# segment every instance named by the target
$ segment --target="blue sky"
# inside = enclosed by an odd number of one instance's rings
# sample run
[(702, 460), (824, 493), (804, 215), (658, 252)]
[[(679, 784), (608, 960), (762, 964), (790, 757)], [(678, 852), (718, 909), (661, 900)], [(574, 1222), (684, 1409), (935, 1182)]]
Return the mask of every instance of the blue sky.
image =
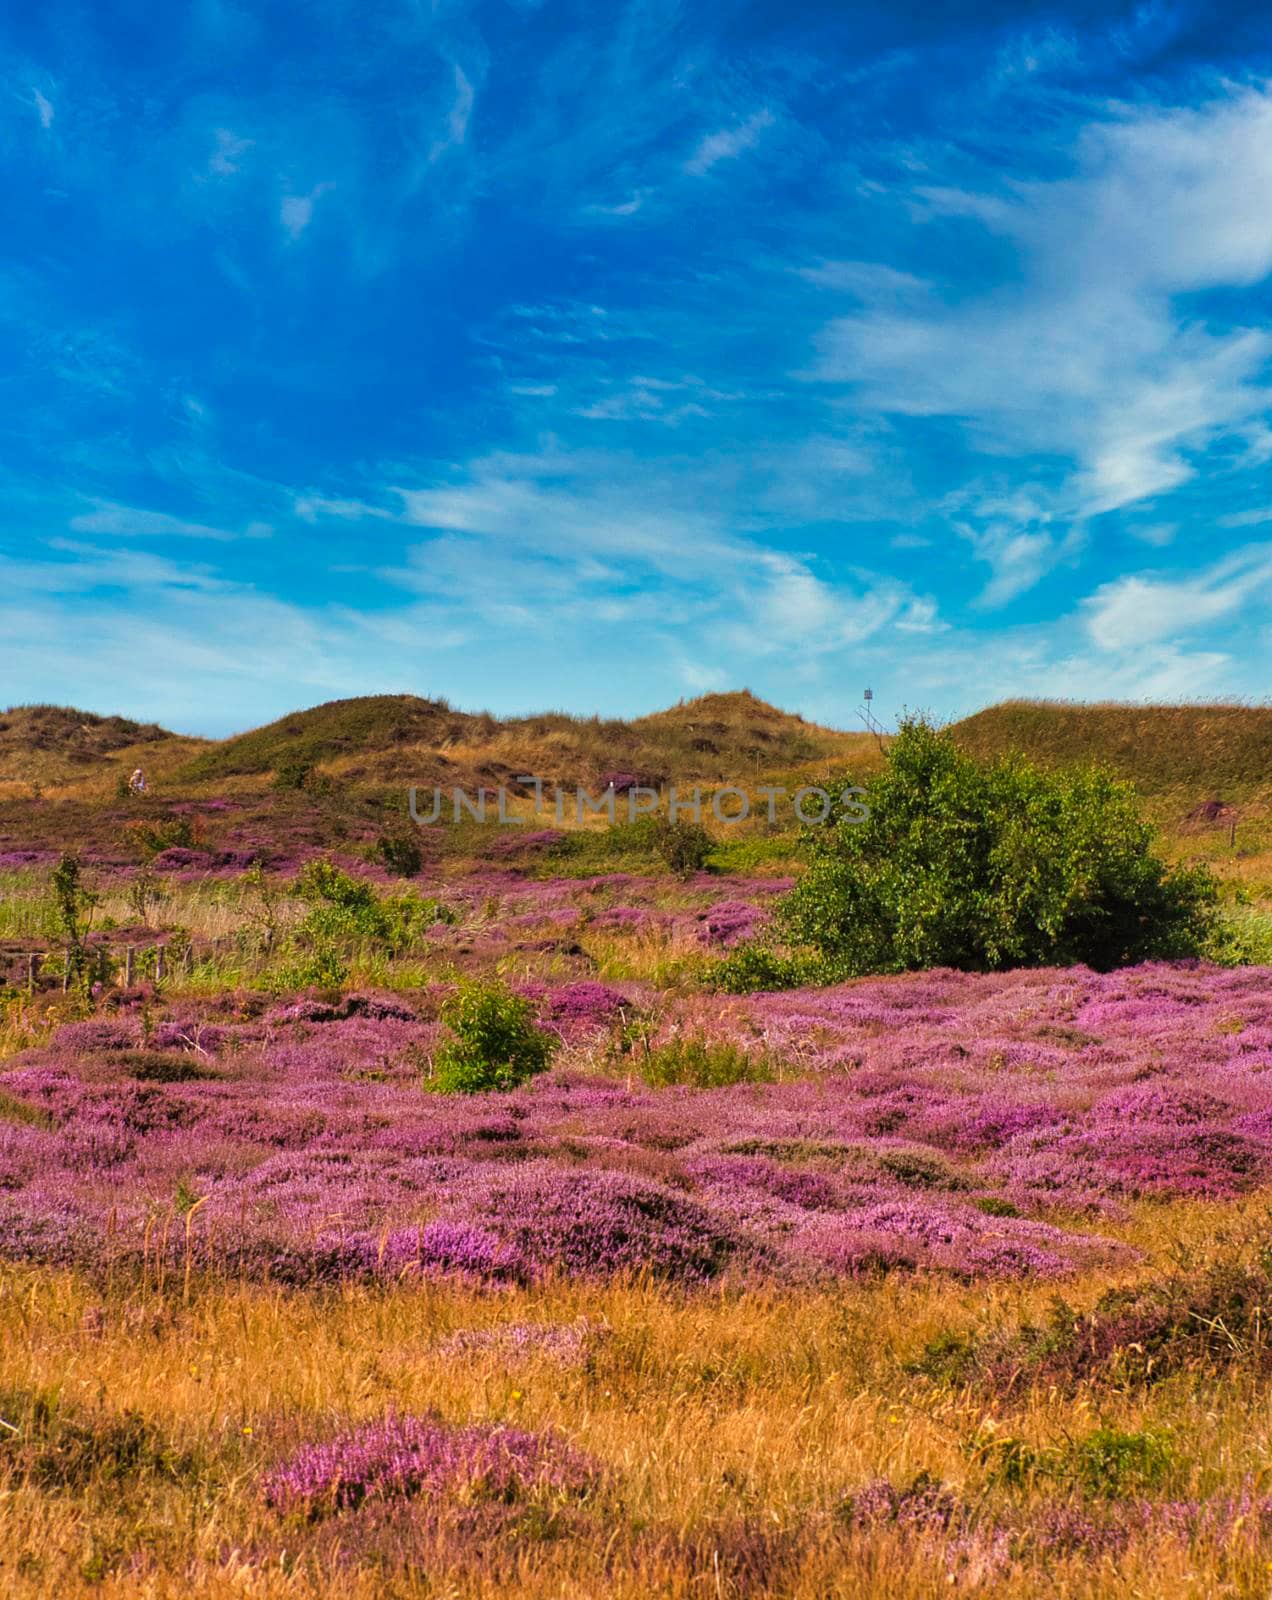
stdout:
[(409, 690), (475, 708), (637, 713), (710, 689), (742, 687), (831, 723), (851, 725), (867, 682), (886, 717), (905, 705), (952, 717), (1008, 695), (1138, 699), (1267, 696), (1272, 631), (1272, 23), (1265, 6), (695, 0), (258, 3), (9, 3), (0, 8), (0, 489), (0, 703), (51, 699), (220, 734), (338, 695)]

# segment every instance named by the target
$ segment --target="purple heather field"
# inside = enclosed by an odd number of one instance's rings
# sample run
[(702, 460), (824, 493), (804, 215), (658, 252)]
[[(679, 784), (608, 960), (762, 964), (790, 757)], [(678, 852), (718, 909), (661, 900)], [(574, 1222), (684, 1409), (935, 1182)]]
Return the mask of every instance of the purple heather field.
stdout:
[[(984, 976), (942, 971), (746, 998), (670, 997), (638, 983), (525, 983), (523, 991), (562, 1043), (551, 1071), (513, 1092), (465, 1097), (429, 1093), (422, 1075), (443, 1030), (436, 1017), (446, 990), (282, 1000), (244, 993), (158, 1005), (143, 991), (122, 994), (97, 1019), (64, 1024), (48, 1042), (9, 1059), (0, 1078), (0, 1250), (9, 1260), (211, 1266), (254, 1280), (299, 1284), (449, 1275), (493, 1286), (642, 1272), (685, 1285), (716, 1279), (807, 1283), (887, 1269), (930, 1268), (967, 1278), (1053, 1277), (1127, 1256), (1100, 1228), (1136, 1198), (1229, 1197), (1272, 1178), (1272, 972), (1183, 964), (1141, 966), (1102, 976), (1081, 967)], [(728, 1041), (755, 1057), (759, 1080), (721, 1088), (647, 1087), (618, 1043), (636, 1024), (652, 1039)], [(553, 912), (550, 884), (535, 893), (535, 916)], [(711, 914), (732, 923), (734, 899)]]

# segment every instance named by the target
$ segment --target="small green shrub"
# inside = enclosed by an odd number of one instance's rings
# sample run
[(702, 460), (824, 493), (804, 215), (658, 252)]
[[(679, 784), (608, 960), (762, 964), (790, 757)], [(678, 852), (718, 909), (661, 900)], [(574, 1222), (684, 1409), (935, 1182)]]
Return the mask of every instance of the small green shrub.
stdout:
[(178, 816), (146, 820), (138, 819), (128, 823), (122, 831), (124, 843), (146, 863), (169, 848), (193, 848), (197, 842), (195, 829), (188, 818)]
[(455, 910), (445, 902), (410, 891), (387, 896), (379, 903), (384, 923), (383, 940), (392, 952), (399, 952), (410, 948), (431, 928), (439, 924), (453, 925), (458, 919)]
[(1171, 1450), (1160, 1436), (1146, 1431), (1129, 1432), (1104, 1425), (1096, 1429), (1072, 1446), (1067, 1464), (1074, 1481), (1088, 1493), (1112, 1497), (1159, 1486), (1168, 1474), (1172, 1464)]
[(156, 910), (169, 897), (162, 882), (147, 862), (138, 872), (129, 884), (127, 897), (130, 911), (137, 922), (148, 928), (152, 911)]
[(0, 1432), (0, 1472), (11, 1472), (15, 1478), (52, 1491), (82, 1491), (87, 1484), (110, 1485), (145, 1474), (174, 1480), (191, 1478), (199, 1467), (192, 1453), (177, 1450), (137, 1413), (96, 1414), (64, 1406), (57, 1391), (8, 1390), (0, 1392), (0, 1414), (10, 1426)]
[(372, 884), (355, 878), (327, 860), (307, 862), (297, 879), (293, 892), (311, 908), (296, 932), (317, 944), (325, 940), (385, 940), (389, 932), (387, 918)]
[(296, 989), (316, 988), (338, 992), (349, 978), (349, 966), (339, 951), (330, 940), (321, 940), (293, 961), (284, 964), (264, 978), (265, 986), (275, 993), (282, 994)]
[(1173, 1456), (1164, 1438), (1148, 1431), (1130, 1432), (1103, 1425), (1079, 1439), (1067, 1440), (1062, 1446), (1036, 1447), (1017, 1437), (1004, 1435), (983, 1427), (968, 1443), (965, 1449), (983, 1465), (990, 1482), (1024, 1488), (1045, 1480), (1070, 1486), (1088, 1495), (1111, 1498), (1160, 1487), (1173, 1465)]
[(53, 920), (64, 945), (64, 970), (70, 978), (79, 980), (86, 987), (92, 982), (101, 959), (88, 945), (88, 935), (94, 913), (101, 899), (86, 886), (78, 857), (69, 853), (63, 855), (52, 873), (50, 883)]
[(418, 876), (422, 869), (423, 857), (418, 840), (408, 833), (380, 834), (375, 845), (375, 855), (388, 871), (400, 877), (411, 878)]
[(1206, 957), (1222, 965), (1272, 965), (1272, 915), (1253, 908), (1239, 906), (1231, 909), (1225, 908), (1217, 918), (1205, 950)]
[(673, 874), (686, 879), (706, 867), (714, 848), (714, 842), (710, 834), (700, 824), (679, 819), (672, 819), (659, 814), (649, 819), (652, 824), (652, 840), (656, 854)]
[(277, 791), (299, 791), (311, 786), (315, 771), (313, 763), (302, 760), (285, 760), (279, 764), (274, 773), (273, 786)]
[(711, 967), (708, 980), (710, 987), (721, 992), (739, 994), (799, 987), (817, 982), (821, 967), (816, 958), (804, 953), (785, 953), (758, 942), (744, 942)]
[(546, 1069), (558, 1042), (556, 1038), (537, 1027), (532, 1004), (496, 982), (466, 982), (442, 1008), (442, 1019), (452, 1032), (436, 1053), (428, 1086), (440, 1093), (472, 1093), (512, 1089)]
[[(429, 928), (439, 922), (454, 922), (455, 914), (445, 903), (407, 891), (381, 898), (372, 884), (355, 878), (327, 860), (309, 861), (297, 878), (292, 893), (307, 903), (308, 911), (293, 932), (292, 949), (302, 952), (302, 959), (276, 975), (279, 984), (290, 977), (298, 987), (319, 986), (339, 987), (348, 976), (347, 953), (368, 947), (383, 956), (394, 957), (411, 948)], [(271, 909), (267, 932), (271, 938), (275, 915)]]

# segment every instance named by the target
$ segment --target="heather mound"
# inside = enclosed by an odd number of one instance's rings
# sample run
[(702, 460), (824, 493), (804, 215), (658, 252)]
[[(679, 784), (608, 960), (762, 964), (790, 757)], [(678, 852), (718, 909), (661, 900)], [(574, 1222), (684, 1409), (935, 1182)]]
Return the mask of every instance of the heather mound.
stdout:
[(881, 1272), (941, 1272), (963, 1279), (1052, 1277), (1127, 1258), (1124, 1249), (1073, 1223), (1076, 1212), (1114, 1222), (1132, 1201), (1235, 1196), (1272, 1180), (1272, 990), (1266, 970), (1155, 964), (1103, 976), (1082, 968), (982, 976), (945, 972), (736, 999), (663, 999), (589, 983), (528, 990), (542, 1024), (566, 1040), (564, 1065), (510, 1092), (455, 1096), (428, 1092), (430, 1064), (446, 1036), (435, 997), (362, 996), (346, 1007), (186, 1001), (161, 1017), (127, 1002), (16, 1057), (0, 1079), (0, 1252), (11, 1259), (126, 1263), (160, 1247), (186, 1263), (297, 1283), (459, 1275), (480, 1284), (635, 1273), (693, 1285), (724, 1277), (801, 1283)]

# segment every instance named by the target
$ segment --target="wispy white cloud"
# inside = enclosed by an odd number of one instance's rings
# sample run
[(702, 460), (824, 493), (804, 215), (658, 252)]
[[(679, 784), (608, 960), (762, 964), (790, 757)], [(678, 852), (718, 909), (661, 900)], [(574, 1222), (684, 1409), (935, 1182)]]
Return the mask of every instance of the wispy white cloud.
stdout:
[(1185, 577), (1126, 574), (1099, 587), (1084, 604), (1086, 630), (1093, 643), (1102, 651), (1126, 650), (1178, 639), (1182, 635), (1197, 632), (1244, 611), (1256, 600), (1263, 608), (1272, 592), (1272, 545), (1263, 545), (1232, 556), (1203, 573)]
[(996, 194), (926, 187), (921, 196), (930, 216), (974, 218), (1018, 247), (1021, 272), (990, 291), (952, 298), (890, 275), (858, 276), (843, 285), (866, 305), (831, 322), (821, 335), (816, 378), (855, 386), (860, 405), (913, 417), (946, 415), (963, 419), (973, 443), (998, 454), (1061, 453), (1073, 466), (1058, 511), (1091, 516), (1169, 492), (1194, 476), (1194, 455), (1218, 438), (1257, 433), (1272, 399), (1262, 376), (1272, 352), (1272, 336), (1260, 327), (1217, 330), (1188, 311), (1178, 297), (1200, 290), (1254, 284), (1272, 271), (1272, 211), (1247, 204), (1248, 194), (1272, 188), (1272, 94), (1249, 88), (1194, 110), (1127, 110), (1087, 128), (1075, 147), (1076, 174), (1058, 181), (1018, 184)]
[(37, 88), (32, 88), (31, 93), (32, 99), (41, 127), (45, 130), (50, 129), (55, 119), (55, 108), (51, 101)]
[(208, 162), (208, 169), (219, 176), (229, 176), (238, 172), (242, 164), (242, 159), (253, 146), (254, 140), (240, 137), (224, 127), (214, 131), (214, 150)]
[(280, 204), (279, 219), (283, 228), (293, 241), (298, 240), (312, 222), (317, 202), (335, 186), (330, 182), (322, 182), (304, 195), (285, 195)]
[(473, 84), (460, 66), (456, 63), (453, 67), (454, 87), (454, 98), (447, 116), (445, 135), (435, 141), (430, 150), (430, 161), (436, 161), (448, 151), (464, 144), (475, 100), (475, 89)]
[[(78, 532), (102, 533), (131, 537), (188, 538), (225, 542), (244, 537), (243, 533), (232, 532), (223, 528), (190, 521), (164, 513), (99, 500), (93, 502), (93, 510), (72, 516), (69, 527)], [(262, 536), (270, 531), (267, 524), (253, 523), (247, 531), (248, 536)]]
[(722, 161), (734, 159), (756, 145), (764, 132), (774, 124), (776, 119), (771, 111), (765, 107), (740, 125), (718, 131), (704, 137), (685, 164), (685, 171), (692, 176), (703, 176)]

